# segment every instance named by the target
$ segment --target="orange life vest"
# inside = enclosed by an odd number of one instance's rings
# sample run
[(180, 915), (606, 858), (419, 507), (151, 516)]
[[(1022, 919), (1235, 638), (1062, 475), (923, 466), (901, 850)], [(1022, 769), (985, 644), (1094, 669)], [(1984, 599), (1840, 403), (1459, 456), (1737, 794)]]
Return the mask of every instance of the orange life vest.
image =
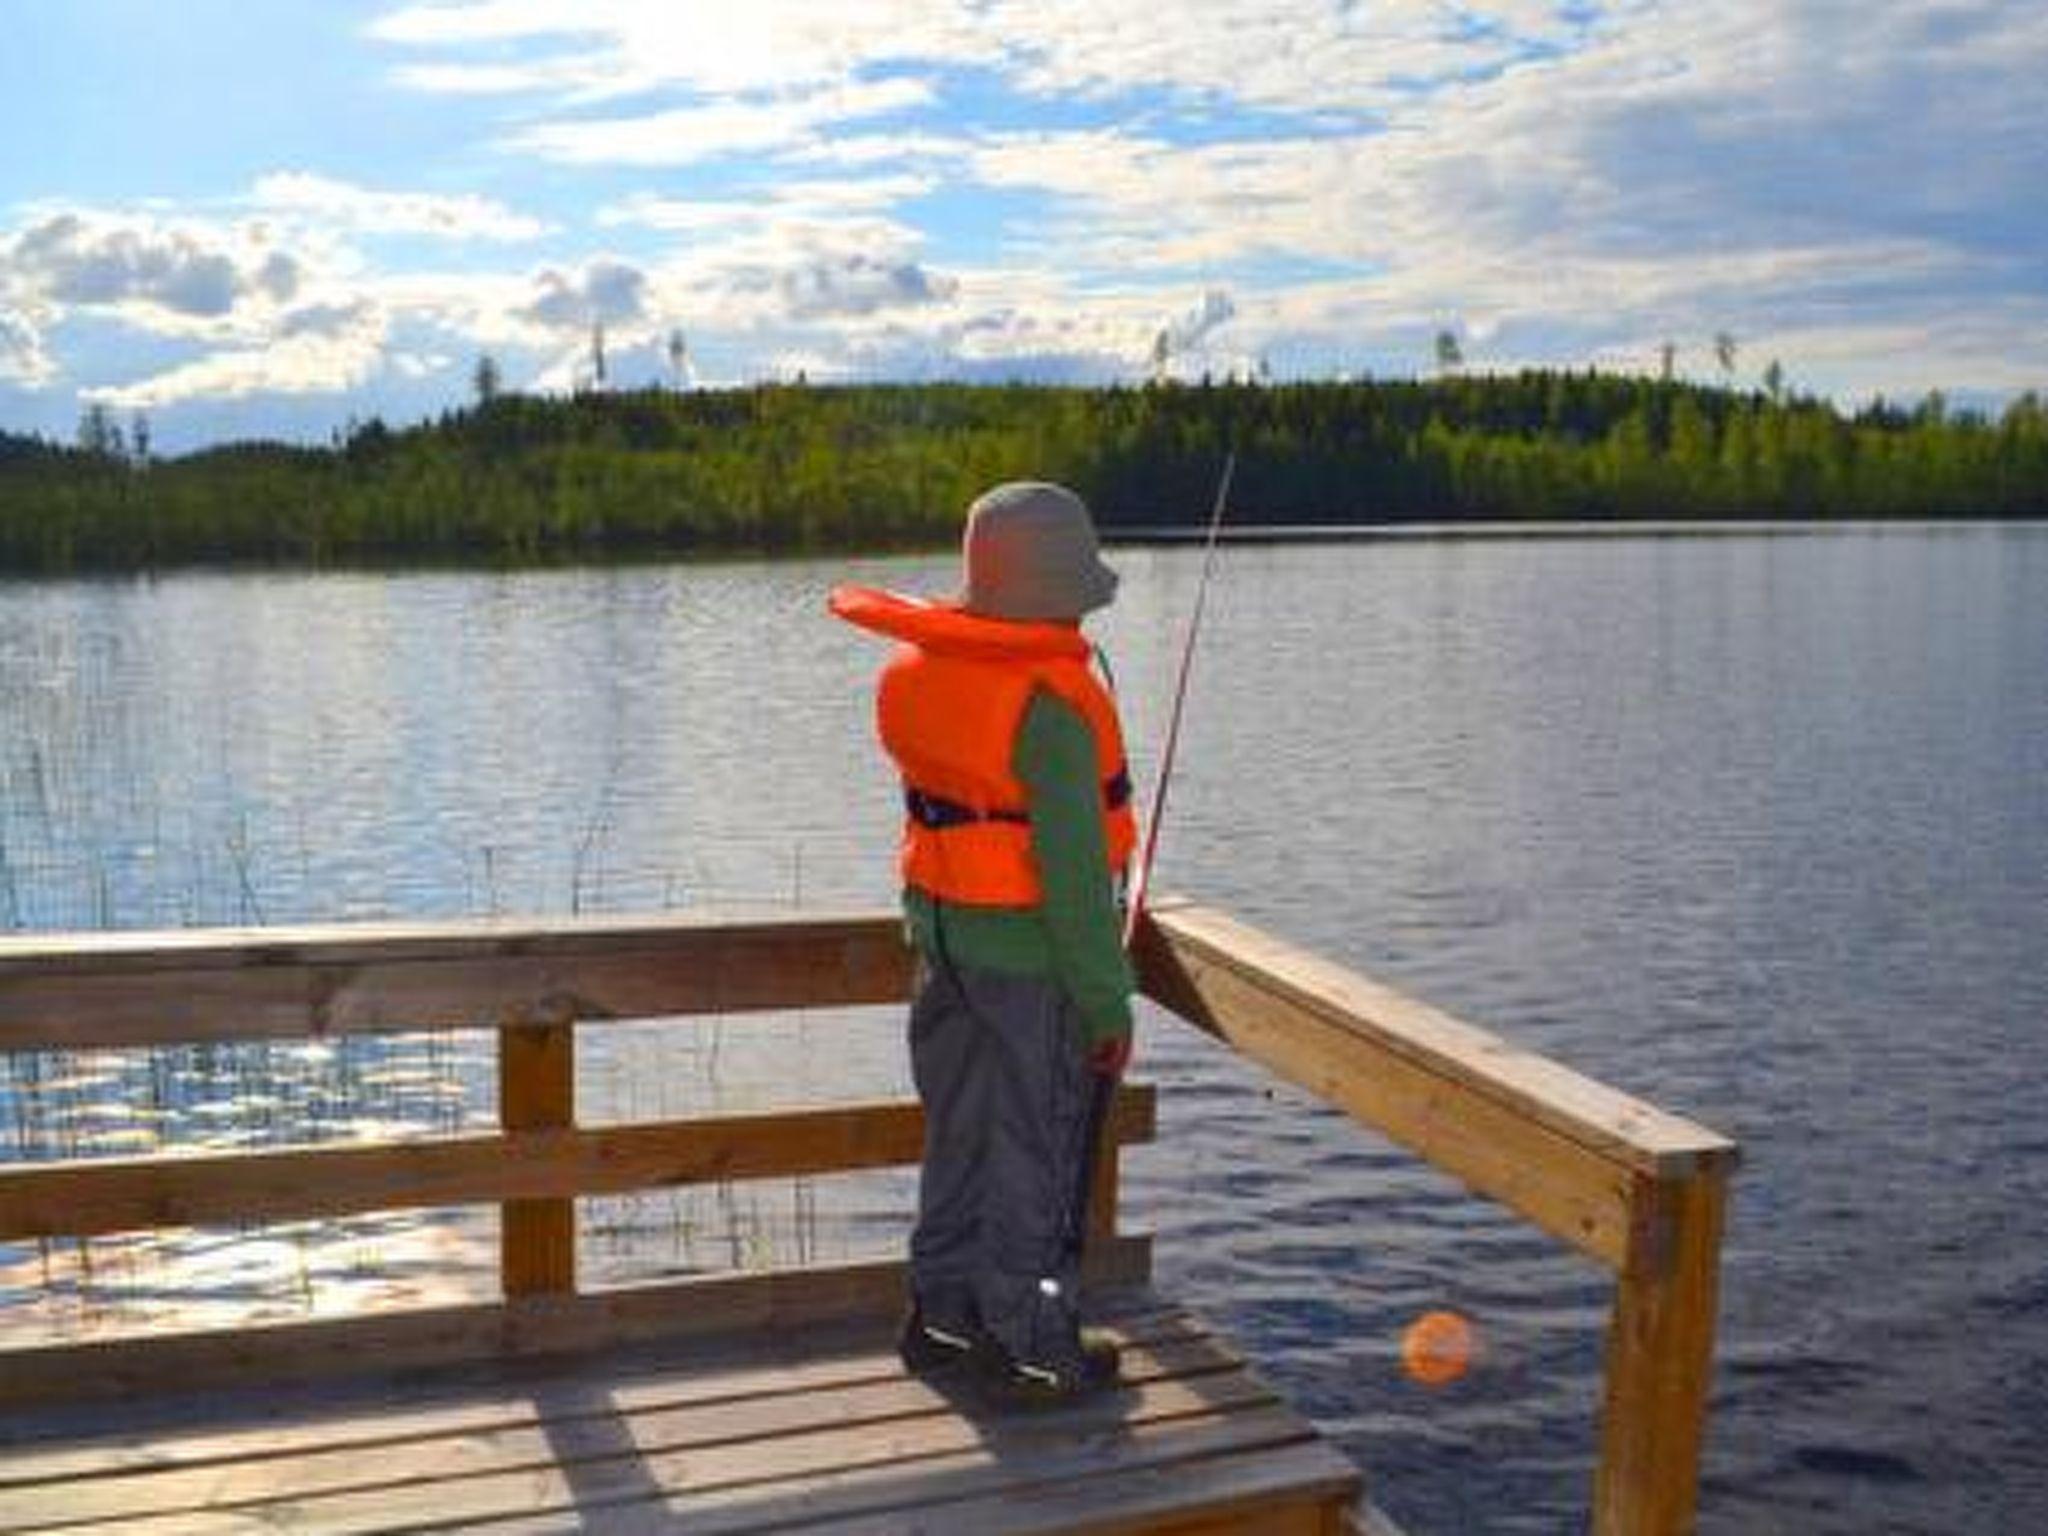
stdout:
[(940, 899), (969, 905), (1031, 907), (1042, 901), (1042, 886), (1031, 846), (1028, 791), (1011, 770), (1016, 735), (1034, 691), (1045, 690), (1075, 709), (1090, 728), (1102, 790), (1109, 872), (1121, 874), (1136, 844), (1136, 829), (1120, 726), (1113, 698), (1088, 666), (1089, 646), (1076, 628), (1055, 624), (996, 620), (958, 608), (865, 588), (841, 587), (831, 594), (831, 610), (851, 623), (903, 642), (882, 671), (877, 708), (881, 740), (903, 775), (907, 802), (901, 862), (904, 882)]

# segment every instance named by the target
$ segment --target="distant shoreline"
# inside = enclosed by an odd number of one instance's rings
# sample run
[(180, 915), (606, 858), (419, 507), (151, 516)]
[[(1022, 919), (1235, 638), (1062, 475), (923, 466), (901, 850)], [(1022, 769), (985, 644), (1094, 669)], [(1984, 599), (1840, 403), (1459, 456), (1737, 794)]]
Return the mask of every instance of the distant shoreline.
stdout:
[[(433, 557), (396, 555), (312, 564), (279, 560), (196, 560), (164, 565), (33, 571), (0, 570), (0, 589), (50, 582), (146, 582), (181, 576), (357, 576), (508, 575), (685, 564), (706, 566), (827, 560), (866, 560), (943, 554), (958, 547), (955, 537), (909, 543), (824, 549), (648, 548), (573, 551), (539, 559), (507, 560), (476, 552), (448, 552)], [(1521, 542), (1645, 538), (1669, 539), (1790, 538), (1856, 534), (1980, 533), (2013, 528), (2048, 535), (2048, 519), (2021, 517), (1998, 518), (1902, 517), (1885, 519), (1650, 520), (1238, 526), (1220, 529), (1218, 543), (1244, 548), (1277, 548), (1325, 545)], [(1110, 527), (1101, 529), (1102, 542), (1110, 549), (1195, 548), (1207, 537), (1207, 527)]]
[(1054, 478), (1084, 495), (1106, 534), (1122, 542), (1180, 542), (1211, 502), (1220, 465), (1235, 456), (1231, 524), (1240, 542), (1723, 534), (1811, 522), (1837, 526), (2048, 516), (2048, 403), (2024, 395), (1995, 422), (1930, 402), (1911, 411), (1878, 403), (1846, 417), (1825, 402), (1586, 372), (1274, 386), (1227, 384), (1104, 390), (938, 385), (596, 393), (558, 398), (492, 395), (469, 409), (401, 430), (360, 422), (324, 449), (250, 442), (165, 460), (110, 433), (72, 447), (0, 434), (0, 571), (27, 574), (233, 566), (545, 566), (635, 559), (940, 548), (957, 541), (962, 511), (990, 485), (1009, 479)]
[[(1538, 540), (1627, 537), (1675, 537), (1802, 536), (1850, 533), (1953, 531), (1960, 532), (2013, 528), (2048, 531), (2048, 519), (2025, 517), (1955, 517), (1845, 518), (1547, 520), (1458, 522), (1311, 524), (1223, 526), (1218, 532), (1218, 543), (1238, 545), (1290, 545), (1453, 540)], [(1187, 525), (1171, 527), (1103, 527), (1103, 543), (1113, 546), (1202, 544), (1209, 532), (1205, 526)]]

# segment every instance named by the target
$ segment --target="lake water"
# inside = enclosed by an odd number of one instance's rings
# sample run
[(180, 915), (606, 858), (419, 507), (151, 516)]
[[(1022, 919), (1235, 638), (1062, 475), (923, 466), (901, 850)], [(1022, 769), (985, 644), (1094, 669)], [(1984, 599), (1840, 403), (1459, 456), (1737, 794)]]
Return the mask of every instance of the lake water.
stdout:
[[(1741, 1139), (1701, 1526), (1710, 1533), (2048, 1530), (2048, 528), (1507, 540), (1440, 538), (1228, 550), (1221, 559), (1161, 860), (1160, 885), (1198, 896)], [(842, 578), (943, 590), (949, 560), (900, 559), (502, 574), (180, 576), (161, 580), (0, 585), (0, 926), (43, 928), (889, 900), (895, 792), (868, 735), (868, 685), (880, 648), (821, 616), (826, 586)], [(1582, 1529), (1593, 1454), (1607, 1286), (1595, 1268), (1156, 1015), (1140, 1070), (1162, 1083), (1162, 1140), (1129, 1163), (1134, 1220), (1158, 1228), (1161, 1284), (1213, 1315), (1370, 1468), (1378, 1501), (1421, 1533)], [(477, 1040), (9, 1060), (0, 1079), (0, 1156), (428, 1132), (488, 1113), (489, 1061)], [(151, 1237), (0, 1257), (0, 1330), (333, 1309), (487, 1281), (487, 1217)], [(902, 1087), (893, 1010), (593, 1033), (584, 1102), (618, 1118)], [(585, 1216), (594, 1277), (885, 1250), (900, 1237), (904, 1178), (595, 1201)], [(1115, 662), (1144, 782), (1201, 556), (1152, 547), (1117, 552), (1125, 592), (1098, 630)], [(1480, 1367), (1447, 1391), (1409, 1385), (1394, 1359), (1400, 1327), (1430, 1306), (1457, 1307), (1482, 1330)]]

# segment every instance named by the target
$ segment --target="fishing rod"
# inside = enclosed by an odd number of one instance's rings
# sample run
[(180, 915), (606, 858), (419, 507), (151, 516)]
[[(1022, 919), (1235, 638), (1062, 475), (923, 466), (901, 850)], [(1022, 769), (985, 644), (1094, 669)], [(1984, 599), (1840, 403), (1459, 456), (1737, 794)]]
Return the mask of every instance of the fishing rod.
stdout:
[(1176, 756), (1195, 651), (1209, 590), (1219, 534), (1234, 473), (1235, 451), (1228, 453), (1217, 487), (1207, 530), (1203, 562), (1178, 664), (1178, 669), (1168, 723), (1148, 814), (1145, 820), (1142, 847), (1128, 888), (1123, 943), (1128, 952), (1141, 921)]
[[(1234, 473), (1235, 452), (1226, 455), (1208, 523), (1202, 567), (1180, 655), (1171, 707), (1140, 851), (1127, 888), (1122, 946), (1129, 952), (1140, 925), (1179, 740), (1194, 656), (1211, 581), (1219, 534)], [(1070, 1252), (1078, 1258), (1084, 1243), (1089, 1196), (1119, 1078), (1101, 1073), (1093, 1083), (1086, 1112), (1076, 1182), (1067, 1208), (1072, 1213), (1067, 1235)]]

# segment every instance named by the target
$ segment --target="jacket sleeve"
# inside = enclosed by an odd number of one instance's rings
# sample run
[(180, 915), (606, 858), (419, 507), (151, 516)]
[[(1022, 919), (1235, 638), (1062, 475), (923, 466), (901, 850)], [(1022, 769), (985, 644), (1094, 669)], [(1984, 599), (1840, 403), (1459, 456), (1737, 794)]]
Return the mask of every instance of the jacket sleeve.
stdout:
[(1042, 917), (1054, 974), (1080, 1010), (1089, 1046), (1131, 1031), (1134, 978), (1121, 944), (1121, 926), (1107, 862), (1107, 839), (1092, 735), (1080, 714), (1065, 702), (1040, 690), (1028, 706), (1013, 748), (1012, 770), (1030, 793), (1032, 847), (1043, 889)]

